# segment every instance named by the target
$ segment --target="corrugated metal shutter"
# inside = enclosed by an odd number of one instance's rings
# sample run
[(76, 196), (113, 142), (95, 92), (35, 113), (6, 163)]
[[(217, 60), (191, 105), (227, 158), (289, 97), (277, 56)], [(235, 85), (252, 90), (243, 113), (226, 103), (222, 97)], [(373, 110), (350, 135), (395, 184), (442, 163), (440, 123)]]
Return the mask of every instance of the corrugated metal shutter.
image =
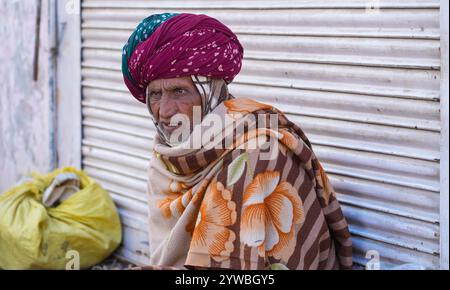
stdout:
[(122, 82), (120, 67), (122, 45), (138, 22), (150, 14), (164, 12), (179, 12), (204, 13), (221, 20), (237, 33), (246, 50), (244, 69), (230, 89), (237, 97), (250, 97), (273, 104), (283, 110), (307, 132), (337, 191), (354, 237), (355, 261), (363, 266), (367, 262), (366, 255), (367, 250), (378, 250), (383, 268), (405, 263), (414, 263), (433, 268), (439, 267), (439, 149), (440, 125), (439, 101), (440, 63), (439, 44), (439, 1), (372, 1), (379, 9), (366, 9), (367, 1), (271, 1), (267, 0), (189, 1), (137, 1), (83, 0), (82, 5), (82, 22), (83, 164), (86, 171), (101, 182), (117, 202), (125, 227), (125, 241), (120, 255), (141, 264), (147, 262), (146, 201), (146, 171), (153, 129), (145, 107), (132, 99)]

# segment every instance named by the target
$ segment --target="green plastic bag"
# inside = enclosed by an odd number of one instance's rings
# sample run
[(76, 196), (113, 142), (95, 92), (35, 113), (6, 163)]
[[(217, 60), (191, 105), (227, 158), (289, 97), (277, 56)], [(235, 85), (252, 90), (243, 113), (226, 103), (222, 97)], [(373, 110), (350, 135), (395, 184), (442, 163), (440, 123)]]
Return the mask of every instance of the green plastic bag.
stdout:
[[(79, 258), (80, 269), (85, 269), (99, 263), (111, 255), (121, 242), (122, 234), (120, 219), (113, 201), (106, 191), (83, 172), (73, 168), (67, 167), (53, 172), (47, 175), (33, 174), (33, 179), (11, 189), (0, 196), (0, 269), (66, 269), (68, 264)], [(60, 173), (73, 173), (79, 178), (79, 190), (55, 207), (47, 207), (42, 200), (43, 194)], [(77, 255), (68, 255), (68, 253), (76, 253)]]

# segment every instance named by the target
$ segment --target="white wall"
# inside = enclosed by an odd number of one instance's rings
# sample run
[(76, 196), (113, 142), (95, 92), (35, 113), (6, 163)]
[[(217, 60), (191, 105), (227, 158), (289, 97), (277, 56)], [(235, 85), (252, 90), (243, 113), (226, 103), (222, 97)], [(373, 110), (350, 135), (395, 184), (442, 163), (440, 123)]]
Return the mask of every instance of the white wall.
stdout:
[(441, 174), (440, 178), (441, 182), (441, 188), (440, 217), (441, 235), (440, 233), (441, 253), (441, 268), (449, 270), (449, 3), (445, 0), (441, 0), (441, 10), (440, 14), (441, 22), (441, 102), (441, 121), (442, 125), (441, 134)]
[(39, 57), (39, 75), (37, 83), (33, 81), (33, 63), (36, 21), (37, 0), (0, 0), (0, 35), (2, 52), (0, 54), (0, 193), (12, 186), (25, 174), (34, 170), (42, 172), (51, 170), (56, 162), (53, 138), (54, 134), (53, 120), (54, 116), (53, 108), (54, 104), (52, 86), (53, 80), (48, 72), (52, 70), (49, 43), (49, 29), (47, 13), (47, 0), (42, 0), (41, 34)]

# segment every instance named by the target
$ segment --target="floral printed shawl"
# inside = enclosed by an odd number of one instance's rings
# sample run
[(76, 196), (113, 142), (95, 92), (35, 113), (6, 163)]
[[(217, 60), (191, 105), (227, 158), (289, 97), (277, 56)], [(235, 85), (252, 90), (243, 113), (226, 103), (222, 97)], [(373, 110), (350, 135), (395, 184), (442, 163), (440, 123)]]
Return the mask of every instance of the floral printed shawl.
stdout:
[[(225, 126), (212, 130), (219, 141), (207, 143), (195, 150), (188, 146), (168, 147), (157, 135), (148, 174), (150, 264), (157, 267), (255, 269), (279, 268), (298, 269), (350, 269), (352, 265), (352, 245), (348, 226), (332, 188), (306, 137), (300, 128), (286, 118), (284, 114), (271, 106), (248, 99), (237, 98), (222, 102), (211, 112), (223, 119), (230, 115), (234, 127), (243, 126), (244, 130), (240, 135), (237, 130), (232, 130), (232, 142), (223, 148), (216, 148), (210, 144), (225, 144), (225, 137), (231, 137)], [(255, 126), (255, 116), (268, 116), (277, 113), (276, 130), (268, 126)], [(269, 146), (249, 149), (251, 141), (258, 141)], [(195, 142), (196, 126), (189, 143)], [(209, 114), (201, 123), (207, 124)], [(269, 153), (272, 159), (266, 158)]]

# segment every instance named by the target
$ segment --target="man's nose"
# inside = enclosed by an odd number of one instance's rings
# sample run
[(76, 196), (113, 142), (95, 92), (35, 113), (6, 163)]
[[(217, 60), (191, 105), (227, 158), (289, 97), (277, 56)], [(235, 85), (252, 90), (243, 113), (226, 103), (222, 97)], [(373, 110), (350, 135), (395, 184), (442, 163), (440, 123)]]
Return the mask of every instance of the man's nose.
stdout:
[(162, 96), (160, 104), (159, 112), (160, 118), (162, 121), (166, 121), (166, 122), (170, 121), (170, 118), (176, 114), (177, 110), (177, 106), (175, 101), (169, 96)]

